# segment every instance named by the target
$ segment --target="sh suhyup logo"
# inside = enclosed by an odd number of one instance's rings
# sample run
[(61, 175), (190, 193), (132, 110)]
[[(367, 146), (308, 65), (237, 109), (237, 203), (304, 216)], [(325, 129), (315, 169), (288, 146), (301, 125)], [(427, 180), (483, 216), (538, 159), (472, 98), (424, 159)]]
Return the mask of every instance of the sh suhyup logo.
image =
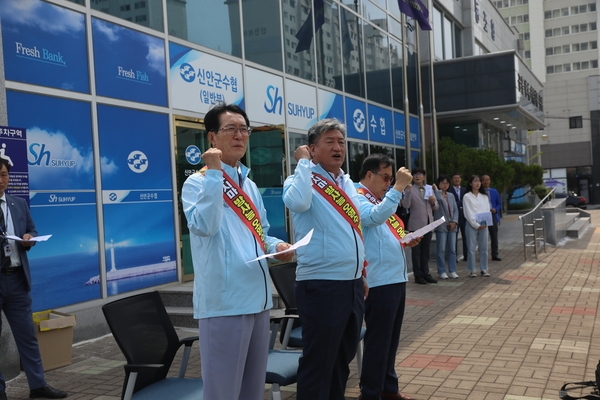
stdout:
[(353, 114), (353, 124), (356, 130), (360, 133), (364, 131), (366, 124), (366, 119), (363, 112), (359, 109), (355, 109), (354, 113)]
[(145, 172), (148, 166), (148, 159), (144, 153), (140, 151), (132, 151), (128, 157), (128, 165), (131, 170), (136, 173), (141, 173)]
[(191, 164), (193, 165), (197, 165), (200, 161), (201, 157), (201, 153), (199, 148), (195, 145), (191, 145), (186, 148), (185, 153), (186, 160)]
[(194, 68), (189, 64), (188, 63), (184, 63), (180, 66), (179, 70), (181, 78), (185, 81), (191, 83), (195, 81), (196, 77), (196, 72)]
[(33, 165), (50, 167), (67, 168), (72, 168), (76, 165), (76, 161), (72, 159), (59, 159), (53, 158), (50, 150), (46, 149), (46, 144), (42, 143), (33, 143), (29, 145), (28, 164), (33, 166)]

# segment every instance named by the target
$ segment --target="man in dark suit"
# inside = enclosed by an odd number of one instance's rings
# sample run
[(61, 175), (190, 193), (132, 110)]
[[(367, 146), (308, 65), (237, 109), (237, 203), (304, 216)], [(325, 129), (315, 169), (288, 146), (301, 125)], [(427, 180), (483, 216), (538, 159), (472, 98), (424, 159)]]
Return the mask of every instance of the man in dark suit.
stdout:
[(466, 221), (464, 216), (462, 200), (463, 197), (466, 192), (465, 188), (461, 186), (462, 179), (460, 174), (454, 173), (451, 178), (451, 186), (448, 191), (454, 195), (459, 211), (459, 227), (461, 235), (462, 241), (463, 253), (463, 257), (464, 261), (467, 261), (468, 250), (467, 249), (467, 242), (465, 234), (465, 225)]
[[(23, 241), (17, 241), (0, 238), (0, 309), (4, 314), (11, 328), (28, 382), (30, 389), (30, 398), (49, 398), (53, 399), (67, 397), (67, 393), (53, 388), (46, 383), (39, 348), (32, 318), (31, 275), (26, 252), (36, 243), (29, 240), (38, 234), (25, 199), (5, 194), (9, 181), (10, 164), (4, 159), (0, 157), (0, 229), (1, 233), (21, 237)], [(0, 372), (0, 400), (7, 400), (5, 379)]]

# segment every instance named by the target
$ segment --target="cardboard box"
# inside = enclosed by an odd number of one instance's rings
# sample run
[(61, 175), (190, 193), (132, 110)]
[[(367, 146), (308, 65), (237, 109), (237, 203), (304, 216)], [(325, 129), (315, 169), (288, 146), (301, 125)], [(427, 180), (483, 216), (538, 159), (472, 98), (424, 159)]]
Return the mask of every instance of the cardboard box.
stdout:
[(34, 313), (33, 318), (44, 370), (46, 371), (71, 364), (72, 360), (73, 327), (75, 326), (76, 320), (74, 315), (62, 313), (57, 311), (48, 310)]

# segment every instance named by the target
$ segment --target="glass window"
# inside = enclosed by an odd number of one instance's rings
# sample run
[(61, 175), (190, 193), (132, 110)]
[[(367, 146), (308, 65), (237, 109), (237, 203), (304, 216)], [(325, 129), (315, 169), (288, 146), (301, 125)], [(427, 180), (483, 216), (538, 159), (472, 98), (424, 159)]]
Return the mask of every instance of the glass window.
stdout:
[(557, 73), (561, 73), (562, 71), (562, 65), (556, 65), (554, 68), (554, 72)]
[(597, 49), (598, 47), (597, 43), (599, 42), (596, 41), (591, 41), (590, 44), (590, 48), (593, 49)]
[(554, 73), (554, 67), (552, 66), (547, 66), (547, 74), (551, 74)]
[(348, 26), (347, 33), (342, 32), (342, 48), (343, 60), (344, 82), (345, 92), (365, 98), (364, 65), (363, 59), (365, 56), (365, 50), (362, 45), (362, 38), (363, 36), (362, 27), (359, 23), (360, 17), (353, 13), (342, 7), (340, 10), (340, 25), (343, 32)]
[(358, 182), (361, 168), (364, 160), (368, 155), (368, 145), (365, 143), (349, 141), (347, 142), (348, 148), (348, 161), (349, 163), (348, 172), (354, 182)]
[(341, 55), (342, 51), (341, 47), (351, 45), (349, 34), (349, 29), (347, 23), (343, 25), (340, 32), (340, 27), (339, 6), (334, 2), (330, 0), (325, 0), (325, 21), (321, 28), (317, 33), (317, 70), (318, 82), (323, 85), (341, 90), (343, 89), (342, 78), (342, 60)]
[[(233, 0), (226, 2), (216, 2), (209, 0), (198, 0), (189, 2), (167, 1), (168, 33), (173, 36), (228, 54), (238, 57), (242, 57), (239, 11), (239, 0)], [(202, 18), (206, 13), (210, 13), (210, 18)], [(198, 24), (200, 18), (202, 22)]]
[(581, 24), (580, 27), (580, 32), (587, 32), (588, 28), (588, 24)]
[(554, 49), (553, 54), (562, 54), (562, 47), (560, 46), (555, 46)]
[(164, 30), (163, 12), (162, 5), (162, 0), (145, 0), (146, 7), (137, 9), (129, 4), (123, 5), (121, 0), (106, 0), (102, 1), (90, 1), (91, 8), (128, 21), (133, 21), (140, 25), (145, 26), (160, 31)]
[(569, 8), (567, 7), (563, 8), (562, 7), (561, 12), (562, 16), (568, 16), (569, 14)]
[(406, 150), (403, 148), (395, 148), (395, 156), (396, 168), (393, 170), (396, 170), (403, 166), (405, 167), (407, 166), (406, 159)]
[(579, 13), (586, 13), (587, 11), (587, 4), (583, 4), (585, 5), (580, 5), (579, 8)]
[[(386, 8), (386, 0), (371, 0), (371, 2), (372, 2), (379, 5), (381, 8), (385, 10)], [(393, 3), (393, 0), (392, 1)]]
[(525, 32), (524, 35), (524, 39), (525, 41), (529, 41), (530, 39), (530, 32)]
[(596, 30), (597, 28), (597, 22), (590, 22), (589, 25), (589, 30), (592, 31)]
[(589, 3), (588, 8), (590, 12), (595, 12), (596, 10), (596, 4), (594, 3)]
[(369, 148), (370, 152), (370, 154), (373, 154), (378, 153), (386, 155), (391, 158), (394, 159), (394, 148), (391, 146), (378, 145), (374, 144), (370, 144)]
[(388, 19), (389, 33), (393, 35), (397, 38), (401, 40), (402, 38), (402, 26), (400, 22), (388, 15)]
[(546, 56), (554, 55), (553, 54), (553, 48), (551, 47), (547, 47), (546, 50)]
[(597, 59), (595, 60), (591, 60), (591, 67), (594, 68), (598, 68), (598, 61)]
[(577, 71), (581, 69), (580, 64), (579, 62), (574, 62), (572, 65), (574, 71)]
[(588, 61), (585, 61), (581, 62), (581, 69), (589, 69), (589, 63)]
[[(282, 43), (281, 35), (279, 1), (275, 0), (255, 0), (251, 2), (243, 1), (242, 6), (244, 32), (243, 32), (245, 55), (246, 59), (271, 68), (281, 71), (283, 66), (282, 63)], [(293, 8), (298, 7), (298, 2), (294, 2), (290, 1), (289, 6)], [(296, 46), (297, 40), (292, 40), (292, 46)]]
[(560, 36), (561, 34), (561, 28), (554, 28), (553, 31), (553, 36)]
[(563, 53), (570, 53), (571, 49), (570, 50), (570, 45), (566, 44), (568, 45), (563, 45)]
[(531, 57), (531, 52), (530, 50), (526, 50), (525, 53), (525, 59), (530, 59)]
[(571, 70), (571, 64), (569, 63), (567, 64), (563, 64), (563, 71), (566, 72), (570, 72)]
[[(315, 73), (312, 61), (314, 56), (314, 43), (323, 45), (323, 40), (314, 40), (313, 18), (317, 32), (317, 38), (323, 38), (323, 26), (326, 19), (325, 14), (325, 2), (315, 2), (316, 5), (323, 7), (323, 10), (316, 10), (312, 13), (311, 10), (296, 3), (296, 7), (292, 7), (288, 4), (282, 3), (282, 11), (284, 16), (283, 21), (286, 41), (285, 39), (284, 43), (286, 55), (285, 61), (287, 73), (293, 75), (309, 80), (315, 80)], [(328, 22), (331, 24), (331, 17)], [(312, 17), (313, 15), (321, 17)], [(288, 15), (287, 19), (284, 15)], [(331, 44), (329, 40), (327, 44)], [(295, 60), (293, 56), (297, 56)]]
[(552, 18), (552, 12), (550, 11), (545, 11), (544, 16), (545, 19), (549, 19)]
[(443, 24), (442, 13), (436, 8), (434, 8), (433, 15), (433, 21), (434, 49), (434, 55), (436, 59), (440, 60), (444, 60), (443, 47), (443, 28), (442, 30)]
[(390, 56), (392, 75), (392, 88), (393, 106), (398, 109), (403, 110), (404, 108), (403, 79), (403, 59), (402, 44), (398, 41), (391, 38), (390, 41)]
[(523, 17), (523, 23), (528, 23), (529, 21), (529, 14), (524, 14)]
[(410, 114), (418, 115), (419, 103), (419, 95), (418, 90), (419, 74), (417, 60), (417, 53), (416, 51), (411, 55), (409, 51), (407, 58), (407, 86), (408, 90), (409, 110)]
[(454, 24), (454, 40), (455, 46), (454, 44), (455, 57), (462, 57), (462, 33), (460, 27), (456, 24)]
[(571, 27), (571, 31), (573, 34), (578, 33), (579, 33), (579, 25), (574, 25)]
[(545, 32), (545, 37), (552, 37), (552, 29), (546, 29)]
[(572, 47), (573, 52), (576, 52), (580, 51), (580, 44), (578, 43), (574, 43), (573, 42)]
[(363, 1), (364, 9), (364, 17), (373, 24), (381, 28), (382, 29), (387, 31), (387, 20), (386, 13), (378, 7), (373, 4), (369, 1)]
[(77, 4), (84, 5), (85, 5), (85, 0), (68, 0), (75, 3)]
[(364, 28), (366, 51), (365, 59), (366, 71), (367, 95), (368, 99), (374, 101), (390, 106), (392, 105), (391, 96), (389, 40), (386, 34), (369, 24), (365, 24)]
[(581, 51), (587, 51), (588, 49), (588, 42), (585, 42), (581, 43), (580, 48), (581, 46)]
[(576, 14), (580, 13), (577, 11), (579, 10), (578, 6), (572, 6), (571, 9), (571, 14)]
[(560, 17), (560, 9), (556, 9), (552, 10), (552, 12), (553, 18), (557, 18)]
[(568, 26), (564, 26), (566, 27), (562, 27), (562, 33), (563, 35), (567, 35), (570, 34), (570, 27)]
[(453, 45), (452, 32), (453, 31), (452, 26), (453, 22), (444, 15), (443, 35), (444, 41), (444, 59), (454, 59)]
[(569, 128), (571, 129), (582, 128), (582, 116), (578, 116), (576, 117), (570, 117), (569, 120)]
[(346, 6), (350, 9), (359, 14), (359, 15), (362, 14), (362, 8), (363, 10), (362, 3), (364, 2), (368, 2), (368, 0), (340, 0), (340, 3)]

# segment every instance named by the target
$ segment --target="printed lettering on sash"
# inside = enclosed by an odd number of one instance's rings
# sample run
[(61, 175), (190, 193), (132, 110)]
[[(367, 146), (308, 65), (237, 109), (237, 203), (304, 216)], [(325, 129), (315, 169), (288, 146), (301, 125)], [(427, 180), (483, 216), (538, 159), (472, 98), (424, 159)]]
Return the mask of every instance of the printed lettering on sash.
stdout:
[[(393, 214), (387, 219), (386, 223), (392, 234), (399, 240), (403, 238), (406, 234), (403, 221)], [(369, 190), (363, 187), (357, 189), (357, 193), (364, 195), (371, 203), (375, 204), (379, 204), (380, 200), (375, 197)]]

